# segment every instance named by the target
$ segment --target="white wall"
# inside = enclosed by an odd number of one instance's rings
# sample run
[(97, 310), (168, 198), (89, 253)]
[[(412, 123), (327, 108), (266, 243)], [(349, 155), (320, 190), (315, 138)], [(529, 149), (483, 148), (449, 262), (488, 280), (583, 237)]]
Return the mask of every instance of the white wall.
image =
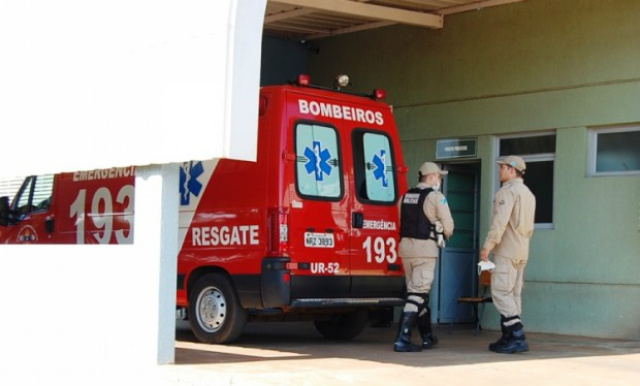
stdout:
[(138, 164), (136, 186), (134, 246), (41, 245), (0, 245), (0, 385), (73, 384), (83, 385), (135, 385), (158, 384), (162, 368), (156, 364), (172, 363), (174, 352), (177, 237), (178, 177), (177, 162), (218, 157), (255, 159), (261, 37), (266, 0), (229, 0), (181, 2), (148, 0), (121, 0), (99, 3), (74, 0), (3, 2), (0, 14), (0, 85), (0, 127), (4, 133), (22, 133), (24, 140), (0, 151), (0, 176), (25, 175)]
[(0, 376), (3, 384), (127, 384), (152, 379), (156, 376), (156, 363), (172, 363), (174, 358), (178, 196), (178, 169), (176, 165), (139, 168), (136, 180), (136, 224), (133, 245), (11, 245), (0, 248), (0, 272), (4, 273), (0, 285), (1, 320), (0, 337), (3, 364)]

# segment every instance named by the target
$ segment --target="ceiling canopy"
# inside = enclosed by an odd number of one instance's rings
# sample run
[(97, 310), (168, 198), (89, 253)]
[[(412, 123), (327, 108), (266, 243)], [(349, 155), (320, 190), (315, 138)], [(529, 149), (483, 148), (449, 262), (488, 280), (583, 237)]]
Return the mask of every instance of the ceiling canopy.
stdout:
[(269, 0), (267, 6), (264, 22), (264, 35), (276, 36), (293, 40), (310, 40), (370, 29), (383, 27), (395, 24), (403, 24), (435, 29), (443, 28), (446, 15), (522, 1), (522, 0), (364, 0)]

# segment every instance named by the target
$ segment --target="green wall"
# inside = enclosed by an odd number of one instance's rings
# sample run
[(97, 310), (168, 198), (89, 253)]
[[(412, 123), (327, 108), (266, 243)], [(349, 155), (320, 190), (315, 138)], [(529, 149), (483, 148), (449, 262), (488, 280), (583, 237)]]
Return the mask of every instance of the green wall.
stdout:
[(264, 36), (262, 40), (261, 73), (260, 86), (279, 84), (285, 84), (296, 79), (298, 75), (306, 72), (308, 44), (281, 39), (276, 37)]
[[(488, 231), (492, 198), (495, 191), (495, 135), (554, 130), (557, 135), (554, 190), (554, 228), (536, 230), (526, 275), (523, 317), (528, 331), (640, 339), (640, 176), (594, 177), (587, 176), (588, 134), (591, 127), (640, 123), (640, 1), (634, 0), (531, 0), (446, 17), (444, 30), (432, 30), (403, 26), (395, 26), (317, 41), (318, 53), (309, 53), (308, 66), (315, 83), (330, 85), (334, 75), (344, 72), (352, 76), (353, 91), (367, 92), (376, 87), (385, 88), (396, 115), (411, 176), (422, 161), (435, 158), (435, 139), (455, 137), (478, 137), (478, 157), (482, 162), (481, 211), (481, 241)], [(498, 314), (489, 306), (485, 315), (485, 326), (498, 326)]]

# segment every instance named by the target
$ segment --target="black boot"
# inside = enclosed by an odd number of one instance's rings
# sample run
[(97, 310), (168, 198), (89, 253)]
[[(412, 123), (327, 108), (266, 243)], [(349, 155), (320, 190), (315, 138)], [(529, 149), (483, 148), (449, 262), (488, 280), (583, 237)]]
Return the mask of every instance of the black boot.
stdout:
[(508, 354), (519, 353), (529, 351), (529, 348), (523, 329), (522, 328), (513, 331), (511, 339), (505, 344), (500, 346), (497, 346), (495, 351), (498, 353)]
[(519, 353), (529, 351), (529, 346), (526, 340), (524, 332), (522, 323), (519, 322), (507, 327), (510, 337), (506, 343), (502, 344), (496, 345), (494, 351), (498, 353), (508, 354)]
[(411, 344), (411, 334), (414, 327), (416, 323), (417, 317), (417, 312), (403, 312), (400, 322), (400, 326), (398, 334), (396, 341), (394, 345), (394, 351), (399, 352), (417, 352), (421, 351), (421, 347), (417, 345)]
[(489, 344), (489, 350), (495, 352), (497, 347), (505, 345), (509, 340), (511, 337), (511, 332), (504, 324), (506, 320), (508, 319), (501, 315), (501, 319), (500, 323), (502, 334), (500, 338), (495, 342)]
[(420, 316), (417, 323), (421, 335), (422, 341), (422, 349), (430, 349), (438, 344), (438, 339), (432, 332), (430, 317), (430, 310), (431, 309), (427, 308), (427, 312)]

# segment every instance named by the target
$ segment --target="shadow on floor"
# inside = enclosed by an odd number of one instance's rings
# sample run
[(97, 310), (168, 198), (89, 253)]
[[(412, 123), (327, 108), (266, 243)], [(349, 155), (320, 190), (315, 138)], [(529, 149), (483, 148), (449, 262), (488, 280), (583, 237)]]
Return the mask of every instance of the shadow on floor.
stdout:
[[(487, 350), (488, 344), (499, 338), (499, 333), (494, 331), (483, 331), (476, 335), (473, 325), (457, 325), (450, 334), (448, 326), (439, 326), (434, 330), (441, 341), (437, 348), (419, 353), (396, 353), (392, 351), (397, 325), (386, 328), (367, 327), (356, 339), (344, 342), (328, 341), (319, 334), (311, 322), (292, 322), (248, 323), (240, 340), (228, 345), (211, 345), (199, 343), (189, 329), (187, 322), (178, 321), (176, 332), (176, 365), (249, 363), (287, 360), (292, 361), (310, 359), (341, 358), (420, 367), (453, 366), (480, 363), (618, 355), (640, 353), (640, 341), (596, 339), (583, 337), (528, 333), (527, 335), (531, 351), (526, 353), (511, 355), (496, 354)], [(414, 342), (418, 343), (417, 331), (414, 335)]]

